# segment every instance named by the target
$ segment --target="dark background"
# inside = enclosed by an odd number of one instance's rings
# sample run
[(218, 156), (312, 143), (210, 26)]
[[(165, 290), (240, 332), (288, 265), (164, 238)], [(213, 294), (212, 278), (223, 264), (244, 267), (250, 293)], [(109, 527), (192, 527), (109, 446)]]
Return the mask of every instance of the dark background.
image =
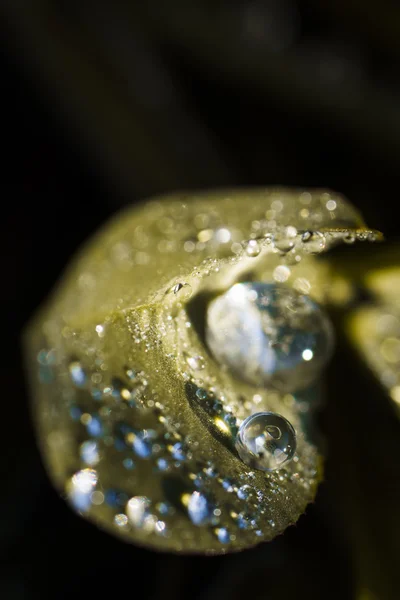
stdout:
[[(160, 555), (122, 544), (71, 513), (49, 484), (36, 448), (21, 363), (20, 330), (49, 291), (77, 246), (118, 208), (155, 193), (219, 186), (284, 184), (305, 187), (321, 186), (340, 191), (362, 210), (367, 222), (395, 242), (399, 230), (397, 202), (400, 147), (400, 4), (390, 0), (230, 0), (177, 0), (134, 3), (68, 0), (30, 2), (3, 0), (0, 7), (1, 139), (3, 150), (1, 176), (2, 198), (1, 222), (3, 323), (2, 327), (0, 473), (0, 599), (59, 599), (106, 593), (118, 597), (125, 593), (143, 598), (209, 599), (240, 598), (283, 600), (287, 598), (381, 600), (399, 597), (394, 539), (400, 536), (391, 526), (390, 511), (400, 509), (400, 481), (397, 460), (400, 428), (381, 395), (341, 343), (329, 374), (329, 407), (320, 419), (329, 447), (326, 480), (305, 516), (276, 541), (236, 556), (209, 559)], [(360, 587), (371, 590), (371, 596), (358, 596)], [(343, 476), (350, 460), (353, 469)]]

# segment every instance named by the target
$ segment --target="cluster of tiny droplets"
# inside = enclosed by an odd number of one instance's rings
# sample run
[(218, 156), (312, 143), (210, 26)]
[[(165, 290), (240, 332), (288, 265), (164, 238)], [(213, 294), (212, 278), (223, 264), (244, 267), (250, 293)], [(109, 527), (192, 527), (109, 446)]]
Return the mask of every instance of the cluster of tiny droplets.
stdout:
[[(235, 542), (237, 530), (255, 537), (262, 537), (260, 517), (264, 517), (266, 508), (262, 506), (263, 492), (254, 487), (252, 471), (244, 484), (220, 474), (211, 461), (198, 465), (198, 469), (193, 469), (193, 455), (182, 438), (159, 409), (159, 421), (162, 426), (161, 430), (150, 429), (136, 430), (126, 423), (119, 421), (114, 424), (112, 432), (109, 427), (110, 408), (101, 404), (103, 400), (124, 403), (132, 410), (141, 411), (145, 410), (138, 397), (139, 391), (144, 389), (145, 373), (126, 368), (125, 378), (114, 378), (111, 385), (100, 386), (92, 384), (95, 373), (89, 374), (78, 361), (74, 360), (68, 364), (69, 376), (77, 392), (87, 389), (95, 402), (100, 404), (99, 411), (85, 412), (76, 401), (71, 402), (70, 418), (86, 430), (86, 439), (79, 445), (79, 459), (82, 467), (71, 477), (66, 486), (70, 501), (78, 512), (85, 513), (100, 506), (106, 506), (113, 511), (115, 526), (124, 531), (134, 528), (168, 538), (171, 534), (168, 524), (169, 518), (175, 515), (179, 507), (167, 501), (154, 503), (151, 498), (144, 496), (130, 496), (122, 489), (105, 489), (100, 484), (100, 472), (95, 468), (101, 466), (102, 453), (112, 444), (121, 455), (121, 463), (128, 473), (134, 471), (140, 462), (151, 461), (153, 469), (166, 475), (179, 472), (188, 478), (188, 491), (181, 496), (180, 501), (186, 512), (187, 517), (195, 527), (209, 527), (218, 541), (224, 545)], [(238, 430), (236, 418), (214, 395), (203, 388), (195, 388), (195, 398), (208, 410), (223, 432), (234, 438)], [(53, 381), (52, 368), (55, 362), (53, 351), (42, 350), (38, 356), (40, 377), (43, 381), (43, 368), (46, 369), (46, 382)], [(280, 494), (279, 478), (288, 478), (287, 472), (281, 471), (268, 481), (270, 495)], [(235, 500), (236, 504), (228, 501), (216, 503), (213, 499), (212, 485), (217, 485), (228, 497)], [(274, 527), (274, 510), (270, 508), (269, 526)], [(307, 477), (302, 476), (303, 484), (307, 487)], [(294, 474), (293, 481), (299, 481), (299, 474)]]
[[(147, 430), (136, 430), (124, 422), (115, 422), (112, 432), (109, 427), (110, 408), (101, 404), (110, 400), (126, 403), (130, 409), (143, 411), (143, 405), (138, 399), (139, 392), (143, 387), (144, 373), (137, 373), (133, 368), (126, 368), (126, 379), (114, 378), (109, 385), (99, 385), (94, 373), (89, 374), (77, 360), (72, 360), (68, 366), (69, 377), (76, 391), (90, 390), (90, 397), (101, 406), (98, 411), (86, 412), (74, 400), (70, 407), (70, 418), (85, 429), (87, 438), (79, 445), (79, 458), (82, 468), (76, 472), (66, 484), (69, 498), (75, 510), (84, 513), (99, 506), (106, 506), (115, 512), (113, 519), (116, 527), (124, 531), (134, 527), (146, 532), (168, 537), (171, 533), (168, 528), (168, 518), (176, 513), (177, 507), (168, 502), (159, 502), (154, 505), (151, 499), (145, 496), (129, 497), (124, 490), (103, 488), (100, 484), (100, 476), (97, 467), (106, 448), (112, 444), (121, 454), (122, 465), (128, 471), (135, 470), (139, 461), (151, 461), (155, 470), (168, 474), (185, 470), (185, 464), (193, 458), (190, 451), (177, 432), (168, 427), (167, 419), (160, 413), (159, 420), (163, 427), (163, 431)], [(230, 530), (229, 524), (258, 537), (262, 535), (258, 518), (262, 514), (256, 501), (253, 505), (247, 503), (251, 497), (260, 500), (260, 495), (248, 484), (239, 485), (219, 473), (210, 460), (206, 465), (199, 465), (198, 472), (189, 471), (185, 473), (193, 487), (180, 498), (187, 516), (195, 526), (210, 527), (218, 541), (224, 545), (234, 541), (237, 537)], [(194, 396), (200, 401), (210, 400), (216, 418), (223, 423), (231, 436), (235, 436), (237, 432), (236, 419), (232, 413), (224, 410), (222, 403), (202, 388), (197, 388)], [(210, 491), (210, 480), (220, 486), (226, 493), (246, 502), (246, 512), (230, 506), (226, 512), (223, 505), (214, 503)], [(50, 382), (53, 378), (52, 366), (55, 361), (53, 351), (42, 350), (38, 355), (39, 375), (43, 381)], [(273, 482), (270, 490), (275, 494)]]

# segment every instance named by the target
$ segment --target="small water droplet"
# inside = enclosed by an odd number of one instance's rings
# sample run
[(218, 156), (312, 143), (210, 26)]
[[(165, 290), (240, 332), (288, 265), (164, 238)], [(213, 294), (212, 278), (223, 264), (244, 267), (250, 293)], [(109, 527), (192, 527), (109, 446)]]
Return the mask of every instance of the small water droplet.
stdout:
[(216, 469), (211, 465), (210, 465), (204, 469), (205, 474), (210, 478), (216, 478), (218, 475), (218, 473)]
[(225, 527), (221, 527), (214, 530), (218, 539), (221, 543), (225, 544), (229, 543), (230, 539), (230, 535), (228, 530)]
[(128, 378), (130, 381), (134, 381), (137, 377), (137, 372), (133, 369), (129, 367), (128, 366), (125, 370), (125, 373)]
[(236, 422), (236, 417), (231, 413), (225, 413), (224, 417), (223, 418), (224, 420), (231, 428), (236, 426), (237, 420)]
[(89, 468), (81, 470), (74, 474), (70, 482), (68, 494), (70, 500), (75, 509), (82, 512), (86, 512), (90, 507), (92, 503), (91, 497), (98, 480), (98, 476), (96, 470)]
[(177, 443), (170, 447), (170, 452), (173, 458), (178, 461), (185, 461), (187, 457), (184, 446), (181, 442), (177, 442)]
[(100, 437), (103, 435), (104, 431), (103, 424), (101, 419), (100, 416), (96, 415), (92, 415), (90, 419), (89, 418), (86, 424), (87, 430), (87, 431), (91, 436), (96, 437)]
[(136, 527), (141, 527), (144, 525), (147, 514), (148, 516), (148, 511), (150, 504), (150, 499), (144, 496), (136, 496), (129, 499), (126, 508), (127, 515), (130, 523)]
[(203, 357), (198, 355), (192, 356), (187, 355), (186, 357), (186, 361), (190, 368), (197, 371), (198, 370), (203, 370), (205, 367), (205, 361)]
[(95, 465), (100, 461), (99, 452), (97, 441), (89, 440), (81, 444), (80, 449), (80, 454), (82, 461), (91, 466)]
[[(132, 440), (132, 446), (134, 451), (139, 458), (147, 459), (151, 457), (153, 452), (153, 446), (155, 435), (156, 437), (155, 431), (151, 430), (144, 430), (135, 434), (131, 434)], [(131, 440), (131, 438), (128, 439)]]
[(249, 516), (243, 513), (239, 513), (236, 518), (236, 522), (239, 528), (242, 529), (248, 529), (252, 526), (250, 522), (251, 520)]
[(294, 241), (290, 239), (284, 238), (283, 239), (279, 239), (275, 241), (275, 248), (280, 251), (283, 255), (291, 251), (294, 247)]
[(356, 234), (353, 232), (350, 231), (346, 233), (347, 234), (343, 237), (343, 241), (348, 244), (353, 244), (356, 240)]
[(189, 299), (191, 297), (192, 293), (192, 289), (189, 283), (181, 282), (175, 285), (172, 290), (175, 295), (180, 301), (184, 301)]
[(74, 361), (69, 364), (69, 370), (71, 378), (74, 384), (78, 387), (83, 387), (87, 381), (87, 377), (85, 371), (81, 365), (78, 361)]
[(119, 513), (114, 516), (114, 521), (115, 525), (121, 528), (126, 526), (128, 523), (128, 519), (127, 515), (123, 514), (124, 513)]
[(242, 460), (250, 466), (265, 471), (269, 471), (277, 469), (281, 467), (293, 457), (296, 449), (296, 434), (291, 424), (283, 417), (275, 413), (266, 412), (264, 413), (256, 413), (247, 418), (242, 424), (239, 430), (236, 441), (236, 448)]
[(214, 508), (215, 508), (209, 500), (202, 492), (194, 491), (191, 495), (188, 504), (187, 508), (189, 516), (191, 520), (195, 525), (200, 526), (210, 523), (212, 521)]
[(215, 413), (219, 414), (222, 412), (223, 408), (223, 406), (221, 402), (217, 400), (213, 403), (212, 408)]
[(247, 256), (252, 257), (256, 257), (260, 254), (261, 248), (260, 243), (256, 240), (249, 240), (247, 244), (245, 249)]
[(248, 485), (247, 484), (240, 487), (237, 493), (238, 498), (242, 500), (244, 500), (248, 499), (252, 491), (252, 488)]
[(208, 396), (207, 391), (201, 388), (200, 388), (196, 390), (196, 395), (198, 399), (203, 400), (207, 399)]
[(220, 228), (215, 231), (213, 238), (214, 237), (217, 242), (221, 244), (225, 244), (231, 241), (232, 234), (231, 233), (228, 228)]
[(311, 254), (317, 254), (321, 252), (325, 249), (326, 245), (326, 239), (324, 234), (318, 231), (306, 231), (302, 234), (301, 239), (304, 245), (303, 248), (304, 252)]
[(228, 492), (230, 493), (234, 491), (234, 486), (232, 481), (228, 479), (224, 479), (221, 483), (222, 483), (222, 487)]
[(158, 470), (162, 471), (166, 471), (169, 470), (169, 465), (168, 461), (164, 458), (160, 458), (157, 460), (157, 464)]

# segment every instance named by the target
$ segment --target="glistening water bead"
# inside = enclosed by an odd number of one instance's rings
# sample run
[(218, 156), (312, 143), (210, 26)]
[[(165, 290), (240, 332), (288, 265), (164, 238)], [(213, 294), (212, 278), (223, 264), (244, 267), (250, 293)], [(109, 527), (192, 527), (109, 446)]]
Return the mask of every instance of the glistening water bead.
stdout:
[(331, 355), (333, 344), (333, 330), (329, 319), (321, 307), (308, 296), (299, 293), (291, 288), (273, 283), (251, 282), (236, 284), (210, 303), (207, 313), (206, 336), (207, 343), (214, 356), (222, 365), (226, 365), (235, 375), (250, 384), (265, 387), (273, 387), (286, 392), (292, 392), (310, 385), (318, 376)]
[(296, 433), (289, 421), (282, 416), (278, 414), (270, 412), (260, 412), (252, 415), (245, 419), (240, 427), (236, 440), (236, 448), (241, 459), (247, 464), (253, 468), (265, 471), (271, 471), (280, 468), (292, 458), (296, 449)]

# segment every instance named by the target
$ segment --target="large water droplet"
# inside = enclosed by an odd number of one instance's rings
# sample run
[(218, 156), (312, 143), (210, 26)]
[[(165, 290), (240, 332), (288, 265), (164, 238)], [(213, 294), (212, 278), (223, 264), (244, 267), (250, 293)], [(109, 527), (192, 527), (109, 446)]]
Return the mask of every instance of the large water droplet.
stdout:
[(296, 434), (290, 422), (280, 415), (270, 412), (263, 412), (251, 415), (243, 422), (239, 430), (236, 441), (236, 448), (240, 457), (245, 463), (254, 468), (265, 471), (270, 471), (280, 468), (292, 458), (296, 449)]
[(294, 391), (310, 385), (319, 375), (321, 369), (330, 357), (333, 344), (333, 330), (328, 318), (320, 307), (307, 296), (300, 294), (291, 288), (269, 283), (241, 283), (235, 285), (211, 302), (208, 309), (206, 335), (207, 342), (216, 359), (245, 381), (256, 386), (273, 387), (285, 391)]

